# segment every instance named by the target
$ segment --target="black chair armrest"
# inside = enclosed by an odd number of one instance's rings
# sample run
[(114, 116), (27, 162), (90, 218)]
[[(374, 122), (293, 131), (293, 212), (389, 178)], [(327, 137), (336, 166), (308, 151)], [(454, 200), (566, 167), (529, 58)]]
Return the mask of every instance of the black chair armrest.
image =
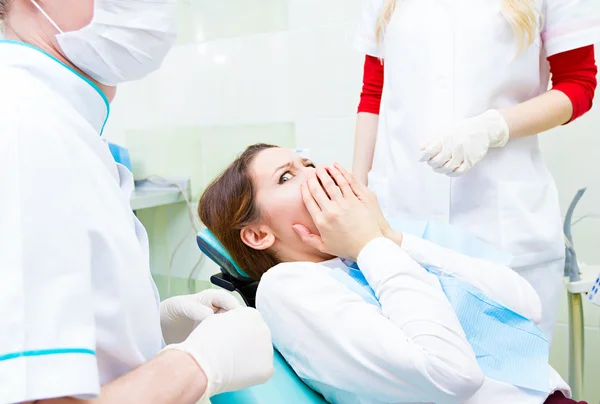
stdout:
[(210, 281), (213, 284), (231, 292), (237, 292), (241, 295), (245, 302), (250, 307), (255, 307), (255, 297), (259, 282), (250, 280), (249, 281), (236, 279), (226, 273), (222, 270), (223, 272), (211, 276)]

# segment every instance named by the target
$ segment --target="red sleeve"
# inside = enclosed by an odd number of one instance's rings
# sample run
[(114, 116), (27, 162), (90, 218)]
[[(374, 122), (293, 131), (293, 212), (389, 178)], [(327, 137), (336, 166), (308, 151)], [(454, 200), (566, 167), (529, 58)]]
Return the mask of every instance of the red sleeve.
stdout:
[(358, 112), (366, 112), (375, 114), (379, 114), (384, 80), (384, 69), (383, 62), (379, 59), (375, 57), (367, 55), (365, 59), (362, 91), (358, 108)]
[(560, 91), (568, 96), (573, 106), (573, 114), (570, 122), (578, 118), (583, 115), (591, 109), (597, 82), (596, 76), (598, 71), (595, 60), (594, 49), (594, 45), (584, 47), (556, 54), (548, 58), (552, 75), (552, 89)]

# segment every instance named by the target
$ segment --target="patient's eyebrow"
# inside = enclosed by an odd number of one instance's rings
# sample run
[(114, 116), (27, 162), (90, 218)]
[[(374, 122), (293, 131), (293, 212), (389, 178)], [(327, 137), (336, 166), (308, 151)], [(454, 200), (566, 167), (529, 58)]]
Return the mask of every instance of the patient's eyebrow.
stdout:
[(288, 170), (293, 167), (293, 162), (288, 162), (280, 166), (275, 170), (273, 176), (277, 175), (280, 171), (285, 169)]
[[(287, 169), (285, 170), (290, 170), (293, 166), (293, 162), (291, 161), (280, 166), (275, 170), (273, 175), (275, 175), (278, 173), (282, 170)], [(308, 163), (312, 164), (311, 160), (306, 158), (303, 158), (302, 160), (302, 164), (305, 165)]]

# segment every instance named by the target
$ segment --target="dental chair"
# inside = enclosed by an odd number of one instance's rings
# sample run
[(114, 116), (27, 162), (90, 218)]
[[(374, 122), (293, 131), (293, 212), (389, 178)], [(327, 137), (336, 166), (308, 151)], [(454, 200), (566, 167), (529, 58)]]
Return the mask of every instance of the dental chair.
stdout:
[[(326, 404), (325, 400), (301, 381), (281, 355), (275, 349), (274, 362), (275, 373), (273, 377), (265, 384), (237, 391), (222, 394), (211, 398), (211, 404)], [(216, 238), (208, 229), (198, 233), (197, 242), (200, 250), (221, 268), (221, 273), (211, 276), (211, 282), (215, 285), (221, 287), (231, 292), (238, 292), (248, 306), (255, 307), (255, 298), (258, 282), (254, 281), (238, 266)]]

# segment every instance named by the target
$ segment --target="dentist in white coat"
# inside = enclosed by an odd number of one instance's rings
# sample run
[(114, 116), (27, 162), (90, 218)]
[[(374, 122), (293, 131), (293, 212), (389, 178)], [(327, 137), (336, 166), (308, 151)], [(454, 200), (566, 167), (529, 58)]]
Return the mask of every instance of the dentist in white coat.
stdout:
[[(600, 2), (596, 0), (367, 0), (355, 45), (366, 57), (363, 96), (357, 122), (353, 174), (374, 189), (386, 214), (441, 221), (461, 227), (514, 256), (511, 266), (532, 284), (542, 300), (544, 313), (540, 326), (550, 339), (553, 335), (558, 297), (561, 292), (565, 250), (556, 185), (540, 153), (537, 134), (571, 121), (590, 109), (596, 85), (596, 69), (593, 45), (600, 42)], [(365, 96), (379, 86), (379, 100), (370, 108)], [(368, 72), (373, 69), (382, 71), (380, 76)], [(553, 88), (547, 91), (551, 72)]]
[(175, 40), (175, 0), (0, 0), (0, 19), (4, 22), (7, 40), (0, 41), (0, 168), (2, 183), (0, 194), (0, 403), (32, 402), (49, 403), (194, 403), (204, 397), (265, 382), (273, 372), (271, 335), (257, 311), (238, 307), (235, 299), (224, 292), (208, 291), (195, 295), (171, 298), (159, 305), (158, 293), (150, 275), (147, 233), (132, 212), (129, 201), (134, 187), (131, 172), (114, 162), (101, 136), (118, 83), (141, 78), (158, 68)]

